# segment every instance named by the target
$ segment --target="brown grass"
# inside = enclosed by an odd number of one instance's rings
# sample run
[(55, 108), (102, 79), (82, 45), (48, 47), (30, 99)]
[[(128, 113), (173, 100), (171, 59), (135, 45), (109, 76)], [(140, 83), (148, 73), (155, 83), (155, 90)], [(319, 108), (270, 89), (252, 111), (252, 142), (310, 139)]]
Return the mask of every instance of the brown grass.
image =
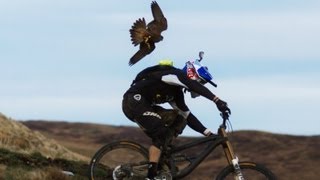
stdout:
[(20, 180), (64, 180), (68, 180), (73, 179), (73, 178), (62, 173), (60, 169), (53, 167), (49, 167), (41, 169), (26, 170), (27, 169), (19, 167), (17, 168), (12, 168), (4, 173), (3, 174), (2, 173), (3, 179)]
[(45, 156), (53, 158), (61, 158), (83, 160), (88, 160), (88, 158), (82, 155), (73, 152), (66, 148), (62, 146), (55, 140), (46, 137), (37, 131), (30, 130), (30, 129), (21, 123), (9, 118), (8, 118), (0, 113), (0, 122), (1, 126), (0, 131), (0, 147), (9, 149), (18, 152), (26, 153), (31, 154), (35, 152), (39, 152)]

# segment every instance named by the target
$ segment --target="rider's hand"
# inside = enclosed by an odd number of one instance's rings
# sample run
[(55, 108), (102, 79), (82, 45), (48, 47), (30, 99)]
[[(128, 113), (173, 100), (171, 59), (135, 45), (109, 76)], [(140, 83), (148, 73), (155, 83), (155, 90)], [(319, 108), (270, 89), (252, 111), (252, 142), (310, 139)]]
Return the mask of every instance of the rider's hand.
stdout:
[(222, 100), (218, 99), (220, 98), (215, 98), (214, 102), (216, 103), (217, 107), (220, 112), (225, 113), (231, 114), (231, 111), (228, 107), (227, 103)]

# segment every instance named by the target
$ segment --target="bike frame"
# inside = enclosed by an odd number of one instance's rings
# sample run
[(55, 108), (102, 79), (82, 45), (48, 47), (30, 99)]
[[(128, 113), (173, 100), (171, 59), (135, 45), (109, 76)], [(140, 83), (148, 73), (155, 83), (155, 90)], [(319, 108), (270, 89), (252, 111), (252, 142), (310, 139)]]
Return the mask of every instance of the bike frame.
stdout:
[(177, 173), (175, 172), (173, 168), (171, 168), (171, 172), (174, 178), (182, 178), (186, 176), (192, 172), (211, 152), (213, 152), (216, 147), (220, 145), (222, 146), (226, 157), (229, 164), (233, 164), (232, 161), (237, 158), (234, 154), (233, 149), (230, 142), (229, 141), (227, 134), (225, 130), (225, 126), (223, 125), (222, 124), (218, 130), (218, 135), (214, 135), (197, 140), (175, 147), (174, 147), (167, 152), (167, 158), (170, 162), (171, 167), (175, 167), (174, 164), (174, 154), (178, 153), (184, 150), (197, 146), (201, 144), (208, 144), (207, 147), (202, 150), (197, 156), (187, 160), (190, 162), (190, 165), (185, 168)]
[[(217, 134), (202, 138), (190, 141), (181, 145), (165, 148), (161, 154), (159, 165), (162, 168), (160, 174), (162, 178), (172, 179), (180, 179), (190, 174), (210, 153), (214, 151), (216, 147), (221, 145), (223, 149), (228, 165), (221, 171), (217, 174), (216, 178), (221, 179), (227, 177), (234, 176), (234, 180), (244, 180), (242, 170), (252, 170), (260, 175), (269, 179), (276, 179), (276, 176), (268, 169), (262, 165), (251, 162), (239, 162), (239, 159), (235, 155), (230, 141), (226, 132), (226, 122), (228, 119), (228, 114), (221, 114), (223, 122), (218, 129)], [(100, 159), (107, 153), (115, 149), (129, 149), (136, 153), (143, 155), (143, 160), (139, 161), (134, 160), (135, 162), (120, 161), (116, 167), (101, 164), (102, 168), (102, 171), (107, 171), (106, 174), (102, 173), (100, 177), (104, 177), (112, 175), (120, 178), (120, 179), (133, 177), (145, 178), (147, 168), (149, 163), (148, 156), (148, 150), (143, 146), (133, 141), (124, 140), (111, 143), (104, 146), (95, 154), (90, 163), (90, 175), (92, 180), (95, 176), (94, 168), (100, 164)], [(198, 152), (194, 154), (195, 150), (191, 148), (197, 148)], [(190, 156), (189, 152), (193, 153)], [(204, 147), (199, 148), (200, 145)], [(95, 172), (99, 172), (99, 166), (98, 170)]]

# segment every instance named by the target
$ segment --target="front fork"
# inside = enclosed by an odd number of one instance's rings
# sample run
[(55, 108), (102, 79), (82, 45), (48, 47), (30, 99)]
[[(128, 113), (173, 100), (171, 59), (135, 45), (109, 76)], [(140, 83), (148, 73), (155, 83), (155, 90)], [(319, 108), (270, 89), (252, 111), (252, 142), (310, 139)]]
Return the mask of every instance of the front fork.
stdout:
[(218, 133), (227, 140), (222, 144), (225, 155), (229, 164), (232, 165), (233, 165), (235, 171), (234, 172), (234, 179), (237, 180), (244, 180), (244, 178), (240, 168), (239, 161), (238, 157), (234, 154), (233, 148), (228, 138), (227, 134), (224, 127), (220, 127)]

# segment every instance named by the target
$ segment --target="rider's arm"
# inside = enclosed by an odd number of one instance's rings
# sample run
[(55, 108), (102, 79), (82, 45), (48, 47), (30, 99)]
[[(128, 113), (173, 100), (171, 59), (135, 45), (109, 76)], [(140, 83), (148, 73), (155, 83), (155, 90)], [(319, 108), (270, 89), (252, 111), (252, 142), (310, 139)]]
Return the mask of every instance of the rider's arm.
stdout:
[(188, 118), (187, 116), (187, 125), (194, 130), (206, 136), (210, 135), (211, 133), (211, 131), (204, 126), (190, 111)]
[(222, 112), (226, 112), (230, 113), (230, 109), (227, 107), (227, 103), (221, 100), (215, 95), (207, 88), (203, 85), (196, 81), (188, 78), (187, 77), (184, 72), (178, 69), (162, 72), (164, 73), (159, 75), (162, 77), (160, 79), (164, 82), (171, 85), (174, 85), (187, 88), (187, 89), (207, 98), (215, 103), (220, 111)]
[(186, 88), (203, 96), (213, 101), (213, 100), (216, 96), (207, 88), (198, 82), (194, 80), (188, 79), (184, 72), (178, 69), (174, 69), (176, 70), (167, 71), (166, 74), (162, 74), (161, 80), (166, 83), (173, 85), (181, 86)]
[(176, 94), (176, 96), (175, 101), (173, 101), (169, 102), (171, 106), (175, 109), (179, 110), (181, 116), (182, 115), (187, 121), (187, 125), (194, 130), (198, 132), (207, 136), (208, 135), (211, 133), (196, 117), (192, 114), (186, 104), (185, 104), (183, 92), (181, 90), (180, 92)]

